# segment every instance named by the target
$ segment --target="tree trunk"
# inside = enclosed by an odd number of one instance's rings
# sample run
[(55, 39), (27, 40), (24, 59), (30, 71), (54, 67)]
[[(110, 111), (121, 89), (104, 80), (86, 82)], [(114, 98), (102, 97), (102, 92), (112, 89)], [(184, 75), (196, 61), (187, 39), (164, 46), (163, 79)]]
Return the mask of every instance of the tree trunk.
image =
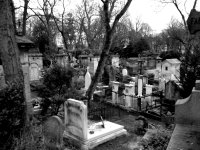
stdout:
[(0, 0), (0, 43), (0, 50), (1, 58), (3, 66), (5, 77), (5, 81), (8, 82), (12, 82), (14, 79), (23, 77), (22, 72), (22, 71), (19, 59), (19, 54), (18, 48), (15, 37), (15, 33), (13, 21), (12, 10), (12, 6), (13, 4), (11, 0)]
[(100, 59), (95, 75), (87, 92), (88, 104), (89, 109), (90, 107), (90, 101), (91, 99), (96, 86), (97, 86), (98, 81), (99, 83), (100, 78), (102, 75), (104, 67), (109, 55), (110, 46), (111, 44), (110, 45), (111, 41), (111, 36), (110, 32), (106, 34), (106, 39), (104, 47), (100, 57)]
[[(11, 7), (13, 7), (13, 3), (12, 0), (0, 0), (0, 46), (0, 50), (1, 58), (5, 76), (5, 80), (8, 84), (9, 81), (10, 83), (17, 79), (19, 79), (26, 82), (28, 80), (24, 80), (23, 77), (24, 77), (23, 74), (19, 56), (19, 52), (18, 47), (16, 42), (14, 26), (13, 21), (13, 14), (15, 13), (11, 12), (15, 10)], [(26, 86), (24, 88), (24, 95), (26, 102), (26, 118), (29, 123), (30, 114), (31, 116), (32, 112), (32, 106), (30, 102), (30, 96), (28, 100), (26, 93), (27, 87), (31, 85), (28, 82), (27, 84), (25, 83)], [(29, 95), (31, 94), (29, 93), (28, 93)]]
[(94, 91), (96, 87), (98, 82), (99, 82), (100, 78), (102, 75), (104, 67), (109, 55), (111, 45), (112, 35), (119, 20), (123, 15), (126, 11), (130, 5), (132, 1), (133, 0), (127, 0), (126, 4), (125, 5), (122, 9), (117, 15), (113, 23), (112, 27), (112, 29), (110, 25), (109, 8), (109, 0), (104, 0), (103, 3), (104, 17), (105, 17), (104, 21), (105, 29), (105, 41), (103, 49), (101, 54), (100, 59), (95, 75), (87, 92), (88, 104), (89, 110), (90, 108), (90, 102)]
[(27, 15), (27, 11), (29, 0), (24, 0), (24, 8), (23, 17), (23, 21), (22, 34), (25, 35), (26, 35), (26, 21)]

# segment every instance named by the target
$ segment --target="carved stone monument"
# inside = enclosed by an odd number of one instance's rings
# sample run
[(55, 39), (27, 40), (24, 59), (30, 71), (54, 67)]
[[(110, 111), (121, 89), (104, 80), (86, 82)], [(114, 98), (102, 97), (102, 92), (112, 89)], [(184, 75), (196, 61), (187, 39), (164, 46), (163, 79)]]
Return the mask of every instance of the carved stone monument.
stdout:
[(87, 71), (85, 75), (85, 91), (87, 91), (91, 83), (91, 76), (89, 72), (89, 67), (87, 67)]
[(121, 83), (114, 81), (111, 82), (112, 86), (112, 103), (114, 104), (119, 103), (118, 93), (119, 85)]
[(143, 84), (142, 76), (141, 75), (138, 79), (138, 96), (141, 97), (142, 96)]
[(152, 105), (151, 102), (151, 97), (153, 86), (148, 84), (146, 84), (146, 93), (147, 97), (146, 95), (145, 100), (147, 103)]
[(125, 106), (127, 107), (131, 107), (132, 105), (133, 97), (131, 96), (135, 96), (135, 83), (134, 82), (130, 84), (125, 84), (125, 88), (124, 93), (126, 95), (125, 98)]
[(67, 138), (73, 141), (80, 149), (85, 150), (91, 149), (98, 145), (108, 141), (116, 137), (127, 133), (123, 126), (107, 121), (103, 121), (89, 125), (88, 126), (87, 110), (87, 106), (81, 101), (76, 100), (72, 99), (68, 99), (65, 103), (65, 127), (64, 138)]

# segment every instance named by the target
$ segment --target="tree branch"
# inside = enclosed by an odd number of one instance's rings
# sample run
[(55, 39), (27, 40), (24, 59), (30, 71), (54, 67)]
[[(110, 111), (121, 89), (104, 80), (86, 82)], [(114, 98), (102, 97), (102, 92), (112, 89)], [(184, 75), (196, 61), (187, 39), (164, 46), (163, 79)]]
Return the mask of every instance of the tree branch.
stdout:
[(195, 0), (193, 7), (193, 9), (195, 9), (197, 2), (197, 0)]
[(112, 32), (111, 30), (112, 33), (119, 20), (124, 14), (126, 12), (130, 5), (132, 1), (133, 0), (128, 0), (123, 8), (118, 14), (116, 17), (112, 26), (112, 30), (111, 28)]
[(172, 4), (173, 3), (174, 4), (181, 16), (185, 27), (186, 30), (187, 28), (187, 24), (185, 18), (185, 17), (179, 7), (177, 3), (177, 0), (173, 0)]

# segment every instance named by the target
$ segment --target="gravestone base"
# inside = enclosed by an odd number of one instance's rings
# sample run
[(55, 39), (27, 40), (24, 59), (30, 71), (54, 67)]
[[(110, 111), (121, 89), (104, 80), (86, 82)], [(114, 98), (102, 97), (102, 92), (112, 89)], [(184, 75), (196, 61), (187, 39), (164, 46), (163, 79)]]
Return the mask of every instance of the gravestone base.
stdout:
[[(104, 121), (105, 128), (95, 128), (96, 127), (98, 127), (103, 124), (101, 123), (103, 122), (99, 122), (92, 125), (93, 127), (93, 128), (92, 128), (89, 127), (88, 131), (88, 136), (87, 134), (88, 139), (86, 140), (81, 139), (69, 134), (65, 131), (63, 137), (74, 141), (72, 142), (77, 144), (75, 145), (81, 148), (79, 149), (86, 150), (91, 149), (101, 144), (113, 139), (122, 135), (127, 134), (127, 131), (123, 128), (125, 127), (118, 124), (107, 121)], [(92, 134), (89, 133), (90, 131), (94, 131), (94, 133)]]

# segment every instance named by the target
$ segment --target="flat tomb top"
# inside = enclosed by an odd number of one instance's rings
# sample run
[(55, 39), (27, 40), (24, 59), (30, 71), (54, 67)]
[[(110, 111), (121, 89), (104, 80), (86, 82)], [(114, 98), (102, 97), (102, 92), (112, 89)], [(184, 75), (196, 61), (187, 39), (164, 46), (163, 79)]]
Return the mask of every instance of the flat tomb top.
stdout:
[(177, 124), (174, 130), (169, 143), (167, 149), (168, 150), (174, 150), (178, 149), (189, 150), (189, 149), (194, 150), (200, 150), (200, 127), (196, 126), (186, 125)]
[[(110, 134), (121, 130), (124, 129), (124, 126), (111, 122), (107, 121), (104, 121), (104, 124), (105, 128), (101, 128), (102, 122), (95, 123), (90, 126), (88, 130), (88, 140), (94, 140), (102, 137), (108, 134)], [(90, 131), (94, 131), (94, 133), (92, 134), (90, 134)]]

